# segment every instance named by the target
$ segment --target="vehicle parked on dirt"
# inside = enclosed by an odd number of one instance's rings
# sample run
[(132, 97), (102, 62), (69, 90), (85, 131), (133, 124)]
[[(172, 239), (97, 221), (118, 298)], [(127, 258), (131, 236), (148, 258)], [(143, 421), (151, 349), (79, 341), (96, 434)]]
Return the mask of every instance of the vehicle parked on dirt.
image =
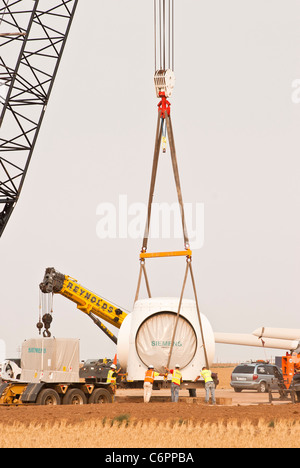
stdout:
[(237, 366), (234, 370), (231, 377), (231, 386), (235, 392), (240, 392), (243, 390), (254, 390), (260, 393), (266, 393), (270, 389), (278, 387), (278, 380), (283, 379), (282, 372), (280, 368), (275, 365), (266, 362), (256, 361), (258, 362), (243, 363)]
[(19, 359), (8, 359), (0, 363), (0, 379), (5, 380), (19, 380), (21, 375), (21, 360)]

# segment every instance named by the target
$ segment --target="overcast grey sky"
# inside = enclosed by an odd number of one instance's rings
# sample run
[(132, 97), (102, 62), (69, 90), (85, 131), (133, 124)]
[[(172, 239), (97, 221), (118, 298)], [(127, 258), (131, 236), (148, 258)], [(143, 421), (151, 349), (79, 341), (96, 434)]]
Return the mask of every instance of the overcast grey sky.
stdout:
[[(201, 310), (207, 316), (215, 331), (249, 333), (260, 326), (299, 328), (300, 218), (300, 167), (299, 148), (300, 108), (292, 85), (300, 76), (300, 3), (295, 0), (217, 0), (210, 2), (199, 0), (176, 0), (176, 86), (172, 100), (172, 115), (184, 202), (205, 204), (205, 242), (203, 248), (194, 252), (193, 262)], [(23, 340), (37, 335), (39, 285), (46, 267), (51, 266), (128, 310), (132, 309), (139, 268), (140, 239), (99, 239), (96, 234), (97, 208), (104, 201), (118, 205), (119, 195), (126, 195), (129, 203), (147, 203), (157, 115), (157, 101), (153, 84), (153, 0), (135, 0), (107, 2), (103, 0), (79, 0), (79, 5), (20, 200), (0, 241), (1, 326), (0, 336), (6, 343), (8, 356), (15, 357)], [(56, 295), (52, 331), (55, 337), (80, 337), (82, 359), (115, 355), (114, 345), (71, 302)], [(184, 273), (184, 261), (172, 259), (148, 266), (153, 296), (179, 296)], [(223, 362), (275, 356), (276, 352), (251, 348), (217, 345), (216, 359)], [(162, 158), (155, 201), (173, 202), (177, 199), (168, 155)], [(166, 241), (161, 244), (155, 241), (148, 246), (165, 249)], [(192, 297), (190, 286), (186, 297)]]

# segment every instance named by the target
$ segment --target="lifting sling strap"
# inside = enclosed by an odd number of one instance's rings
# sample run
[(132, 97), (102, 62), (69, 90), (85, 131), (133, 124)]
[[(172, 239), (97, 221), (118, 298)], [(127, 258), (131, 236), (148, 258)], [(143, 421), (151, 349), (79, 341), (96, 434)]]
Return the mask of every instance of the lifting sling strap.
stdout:
[(159, 111), (157, 125), (155, 145), (149, 194), (148, 203), (147, 216), (142, 248), (140, 256), (140, 269), (136, 294), (135, 297), (135, 302), (139, 299), (139, 295), (142, 276), (144, 275), (147, 290), (149, 298), (151, 298), (150, 288), (145, 265), (145, 259), (150, 258), (172, 256), (186, 256), (187, 265), (177, 313), (168, 357), (167, 367), (169, 367), (173, 351), (174, 343), (186, 284), (188, 273), (190, 273), (196, 305), (198, 319), (200, 328), (206, 366), (209, 366), (204, 334), (199, 306), (196, 288), (192, 266), (192, 254), (190, 247), (186, 224), (184, 206), (181, 188), (173, 131), (171, 118), (168, 112), (163, 113), (166, 121), (167, 132), (169, 143), (172, 163), (173, 173), (175, 181), (178, 200), (180, 208), (182, 227), (183, 231), (184, 245), (185, 250), (181, 252), (168, 252), (152, 254), (147, 253), (149, 235), (153, 200), (158, 167), (159, 156), (160, 152), (162, 135), (161, 114)]

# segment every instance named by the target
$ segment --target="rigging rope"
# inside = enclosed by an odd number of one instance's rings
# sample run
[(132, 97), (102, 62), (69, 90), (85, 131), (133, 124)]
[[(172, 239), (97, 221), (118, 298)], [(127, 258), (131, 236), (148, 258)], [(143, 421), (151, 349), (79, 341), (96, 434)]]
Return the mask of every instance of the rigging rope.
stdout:
[[(159, 81), (162, 77), (162, 81), (171, 75), (170, 70), (174, 73), (174, 0), (154, 0), (154, 38), (155, 60), (155, 76), (157, 92), (157, 97), (161, 97), (161, 101), (158, 105), (159, 109), (157, 125), (155, 145), (149, 194), (147, 216), (143, 242), (140, 258), (140, 269), (136, 294), (135, 298), (135, 302), (139, 299), (139, 295), (142, 277), (144, 275), (149, 298), (151, 298), (151, 294), (145, 265), (145, 261), (148, 244), (151, 217), (160, 151), (161, 142), (163, 137), (163, 152), (166, 152), (166, 143), (168, 137), (170, 149), (172, 165), (181, 217), (185, 251), (183, 252), (177, 252), (181, 256), (185, 255), (187, 259), (186, 269), (177, 312), (174, 323), (171, 342), (168, 356), (166, 368), (170, 368), (176, 334), (181, 313), (182, 306), (188, 275), (190, 272), (195, 299), (196, 310), (198, 319), (206, 367), (209, 367), (209, 363), (205, 340), (205, 336), (201, 316), (197, 295), (196, 286), (191, 262), (192, 258), (185, 216), (184, 206), (181, 188), (172, 123), (170, 112), (170, 103), (167, 99), (171, 93), (167, 86)], [(148, 258), (167, 256), (177, 256), (175, 251), (168, 253), (162, 252), (160, 253), (148, 254)], [(158, 64), (160, 67), (159, 71), (157, 68)], [(168, 61), (168, 70), (166, 70), (167, 66)]]

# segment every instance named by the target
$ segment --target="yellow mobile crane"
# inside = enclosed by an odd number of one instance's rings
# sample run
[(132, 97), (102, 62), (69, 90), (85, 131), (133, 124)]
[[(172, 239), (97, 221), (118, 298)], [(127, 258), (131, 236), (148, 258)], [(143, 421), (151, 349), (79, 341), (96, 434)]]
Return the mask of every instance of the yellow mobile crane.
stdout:
[[(127, 313), (98, 295), (78, 283), (76, 279), (58, 272), (53, 268), (47, 268), (45, 272), (44, 279), (40, 285), (40, 289), (42, 293), (51, 295), (56, 294), (60, 294), (75, 303), (78, 309), (88, 315), (99, 328), (117, 345), (117, 339), (114, 335), (99, 319), (105, 320), (105, 321), (119, 329), (127, 315)], [(44, 326), (43, 337), (50, 337), (51, 334), (49, 330), (52, 322), (52, 309), (40, 317), (37, 327), (40, 332)]]
[[(69, 368), (64, 365), (58, 376), (54, 376), (55, 372), (52, 368), (49, 372), (43, 368), (48, 366), (47, 362), (55, 359), (60, 343), (58, 339), (53, 346), (52, 340), (42, 340), (41, 345), (37, 345), (34, 341), (29, 340), (28, 344), (24, 343), (24, 358), (29, 355), (33, 356), (35, 365), (39, 365), (38, 359), (40, 355), (44, 367), (40, 370), (35, 370), (31, 378), (26, 377), (21, 382), (8, 380), (0, 383), (0, 405), (13, 405), (28, 404), (47, 405), (99, 403), (111, 403), (113, 399), (113, 391), (111, 386), (107, 381), (107, 374), (111, 364), (100, 361), (93, 363), (93, 367), (84, 366), (81, 372), (76, 370), (72, 373), (72, 366), (77, 364), (74, 357), (77, 351), (76, 343), (71, 343), (73, 364), (68, 364)], [(78, 309), (88, 315), (99, 328), (117, 345), (117, 339), (114, 335), (100, 320), (104, 320), (119, 329), (127, 315), (123, 310), (81, 285), (73, 278), (60, 273), (53, 268), (47, 268), (39, 290), (50, 298), (55, 294), (60, 294), (75, 303)], [(48, 303), (48, 310), (41, 316), (37, 325), (40, 334), (44, 326), (43, 336), (47, 338), (51, 337), (50, 328), (52, 321), (53, 308), (51, 299)], [(123, 375), (118, 374), (122, 381)], [(66, 354), (63, 359), (67, 361)], [(94, 369), (92, 375), (90, 369)]]

